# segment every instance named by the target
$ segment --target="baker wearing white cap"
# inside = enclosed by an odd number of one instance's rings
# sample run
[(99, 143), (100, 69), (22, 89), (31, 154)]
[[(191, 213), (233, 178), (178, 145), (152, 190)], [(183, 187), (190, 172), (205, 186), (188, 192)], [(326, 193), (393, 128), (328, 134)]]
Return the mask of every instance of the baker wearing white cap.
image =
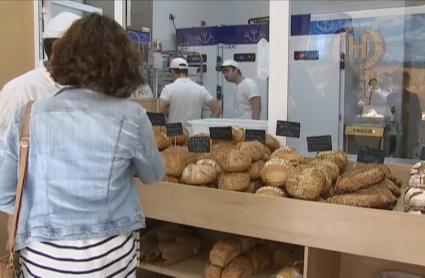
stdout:
[[(54, 82), (46, 68), (44, 61), (41, 61), (38, 68), (29, 71), (17, 77), (5, 84), (0, 93), (0, 142), (2, 141), (5, 132), (18, 107), (23, 105), (30, 100), (36, 100), (53, 96), (60, 88), (60, 86)], [(44, 49), (48, 57), (50, 57), (54, 42), (62, 36), (75, 20), (79, 19), (81, 17), (69, 12), (60, 13), (49, 21), (43, 34), (43, 43)]]
[(187, 121), (201, 118), (203, 105), (207, 105), (211, 110), (211, 117), (220, 117), (222, 110), (217, 100), (206, 90), (206, 88), (194, 82), (187, 77), (188, 73), (188, 62), (184, 59), (179, 57), (172, 60), (169, 67), (174, 82), (165, 86), (161, 92), (160, 97), (160, 108), (162, 112), (168, 113), (168, 123), (181, 122), (184, 127), (187, 126)]
[(261, 107), (261, 96), (258, 91), (258, 88), (254, 80), (248, 78), (243, 76), (240, 70), (239, 65), (235, 60), (229, 59), (230, 60), (225, 60), (221, 66), (221, 70), (224, 75), (225, 79), (229, 82), (235, 83), (237, 85), (236, 92), (234, 97), (234, 101), (235, 113), (236, 118), (245, 119), (260, 119)]

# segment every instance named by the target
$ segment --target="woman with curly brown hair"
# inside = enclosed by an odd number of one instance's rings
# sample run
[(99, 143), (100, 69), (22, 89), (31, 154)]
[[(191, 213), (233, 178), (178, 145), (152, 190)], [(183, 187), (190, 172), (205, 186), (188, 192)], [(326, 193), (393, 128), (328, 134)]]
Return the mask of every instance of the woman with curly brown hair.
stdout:
[[(144, 110), (136, 104), (126, 99), (142, 82), (137, 65), (138, 57), (131, 48), (126, 32), (113, 20), (97, 14), (90, 14), (74, 23), (61, 39), (55, 43), (49, 67), (54, 80), (65, 87), (51, 99), (36, 101), (33, 105), (30, 120), (30, 147), (27, 178), (23, 198), (15, 249), (20, 251), (22, 277), (135, 277), (138, 259), (137, 252), (138, 248), (137, 230), (145, 227), (145, 220), (138, 203), (137, 193), (132, 183), (134, 168), (143, 183), (156, 183), (162, 178), (164, 170), (154, 139), (150, 122)], [(22, 108), (7, 129), (4, 142), (0, 147), (0, 210), (10, 214), (14, 212), (19, 144), (22, 122)]]

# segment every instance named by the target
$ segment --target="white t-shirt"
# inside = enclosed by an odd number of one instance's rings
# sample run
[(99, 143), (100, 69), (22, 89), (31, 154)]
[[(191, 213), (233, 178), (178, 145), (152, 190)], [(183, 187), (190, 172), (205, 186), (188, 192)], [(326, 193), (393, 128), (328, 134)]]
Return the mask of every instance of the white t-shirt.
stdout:
[(187, 126), (187, 121), (191, 120), (200, 119), (202, 115), (202, 111), (203, 105), (214, 99), (204, 87), (197, 84), (188, 78), (178, 78), (172, 83), (165, 86), (161, 92), (160, 99), (169, 102), (169, 110), (168, 123), (181, 122), (183, 126)]
[(260, 96), (257, 86), (254, 80), (248, 78), (244, 78), (242, 82), (238, 84), (235, 96), (234, 101), (235, 112), (236, 118), (245, 119), (252, 119), (252, 109), (251, 104), (249, 100), (254, 97)]
[(13, 118), (18, 108), (31, 100), (37, 100), (49, 97), (51, 97), (62, 88), (60, 85), (54, 82), (49, 73), (42, 62), (41, 62), (39, 67), (23, 74), (13, 79), (4, 85), (0, 93), (0, 141), (2, 141), (5, 132), (10, 122)]

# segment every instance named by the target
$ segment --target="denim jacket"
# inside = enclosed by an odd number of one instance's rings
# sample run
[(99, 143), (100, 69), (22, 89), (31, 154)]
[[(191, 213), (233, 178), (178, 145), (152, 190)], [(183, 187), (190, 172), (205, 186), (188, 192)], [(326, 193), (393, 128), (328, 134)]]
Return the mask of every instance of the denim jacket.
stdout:
[[(143, 214), (140, 208), (137, 192), (132, 182), (135, 168), (140, 179), (145, 183), (156, 183), (163, 177), (164, 169), (154, 138), (150, 122), (144, 110), (137, 103), (112, 97), (86, 89), (68, 88), (60, 92), (53, 98), (38, 101), (33, 104), (30, 120), (30, 146), (27, 179), (24, 190), (16, 244), (16, 249), (21, 249), (33, 242), (93, 238), (113, 235), (145, 227)], [(19, 139), (21, 134), (23, 107), (18, 112), (5, 133), (4, 142), (0, 143), (0, 210), (10, 214), (14, 213), (18, 166), (19, 148)]]

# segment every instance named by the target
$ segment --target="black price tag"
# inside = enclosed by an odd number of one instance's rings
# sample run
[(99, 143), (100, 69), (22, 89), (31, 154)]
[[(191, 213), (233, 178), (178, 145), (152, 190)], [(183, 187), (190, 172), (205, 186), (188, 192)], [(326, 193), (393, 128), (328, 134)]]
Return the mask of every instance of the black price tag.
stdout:
[(421, 160), (425, 160), (425, 147), (422, 147), (421, 152), (419, 158)]
[(277, 122), (276, 131), (276, 135), (279, 136), (291, 137), (298, 138), (300, 137), (300, 123), (296, 122), (282, 121), (278, 120)]
[(200, 136), (198, 137), (190, 137), (188, 141), (188, 148), (189, 152), (205, 153), (210, 152), (210, 137), (204, 136)]
[(366, 146), (362, 146), (359, 150), (357, 156), (357, 162), (368, 163), (378, 163), (383, 164), (384, 162), (385, 156), (385, 152), (378, 149), (376, 149), (370, 148)]
[(232, 129), (229, 125), (228, 127), (209, 127), (210, 137), (212, 139), (227, 140), (231, 140), (232, 138)]
[(147, 112), (147, 114), (152, 125), (155, 126), (164, 126), (166, 125), (166, 121), (165, 114), (163, 113), (161, 113)]
[(246, 137), (245, 140), (248, 141), (253, 141), (257, 140), (262, 143), (265, 144), (266, 140), (266, 134), (265, 130), (258, 130), (250, 129), (246, 129), (245, 132)]
[(183, 135), (183, 130), (182, 125), (179, 121), (178, 123), (172, 123), (166, 124), (167, 137), (173, 137), (181, 135)]
[(323, 136), (315, 136), (307, 137), (307, 140), (308, 152), (313, 152), (328, 151), (332, 150), (332, 142), (331, 135), (327, 135)]

